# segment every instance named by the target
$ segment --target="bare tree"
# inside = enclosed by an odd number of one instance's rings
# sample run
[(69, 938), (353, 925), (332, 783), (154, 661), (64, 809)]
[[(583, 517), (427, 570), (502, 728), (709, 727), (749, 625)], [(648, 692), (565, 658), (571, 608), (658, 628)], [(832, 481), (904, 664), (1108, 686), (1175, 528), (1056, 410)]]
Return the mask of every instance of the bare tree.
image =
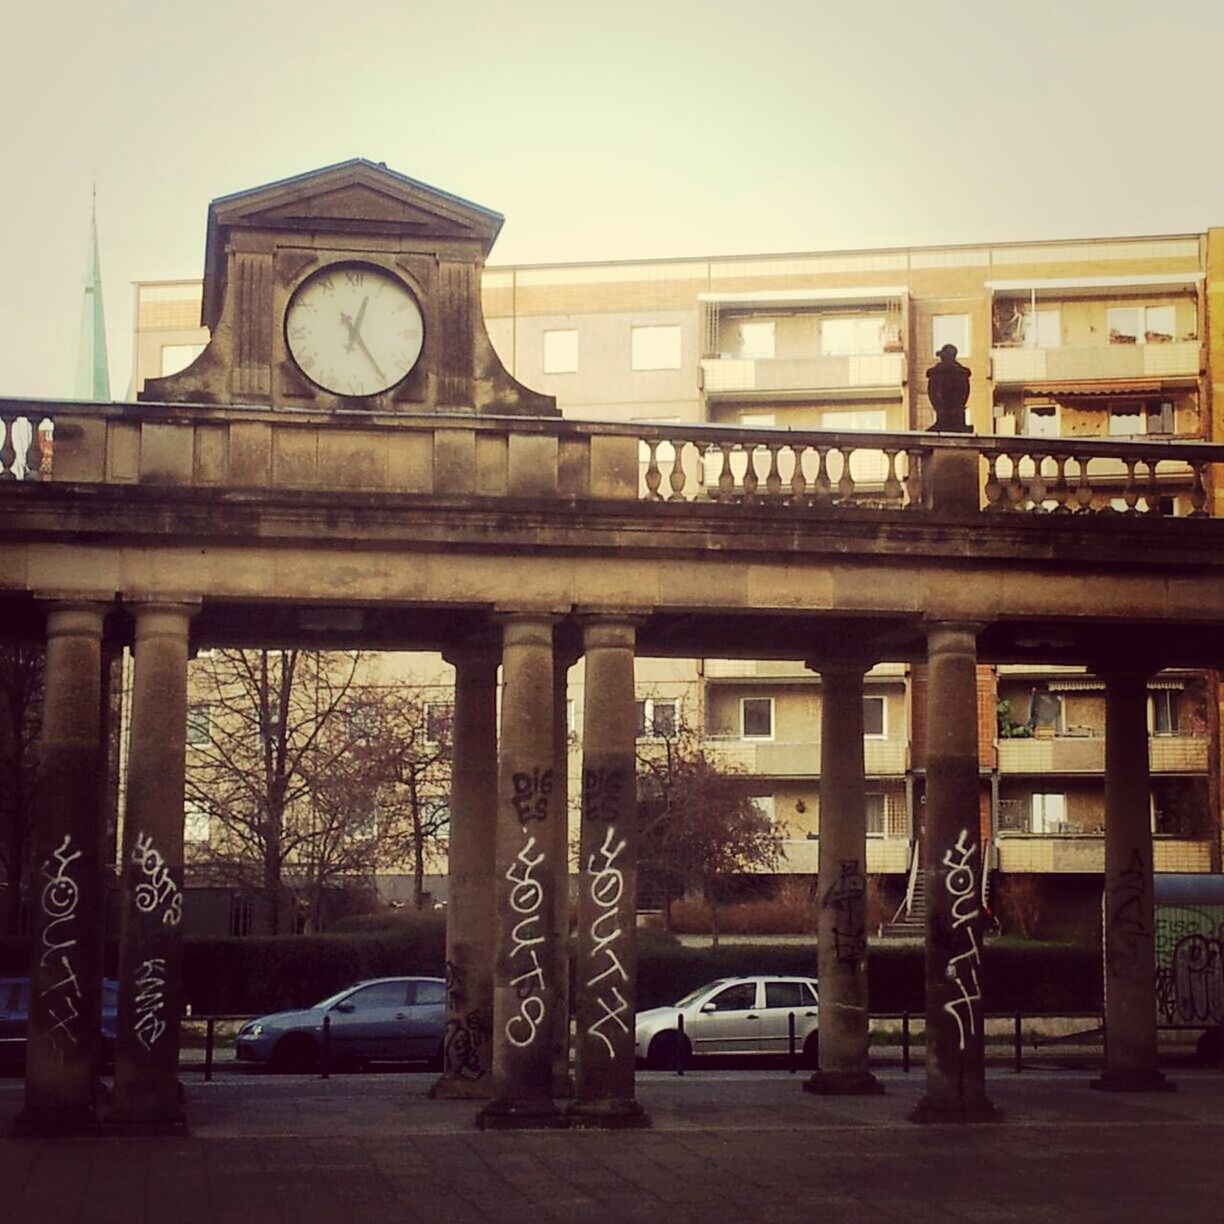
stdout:
[(707, 748), (693, 725), (679, 721), (656, 738), (639, 741), (637, 758), (638, 780), (638, 807), (642, 844), (642, 862), (662, 877), (665, 892), (664, 923), (671, 930), (671, 903), (674, 892), (700, 890), (711, 908), (713, 944), (718, 945), (719, 883), (731, 874), (775, 868), (782, 852), (783, 831), (752, 802), (749, 778)]
[(41, 730), (44, 654), (42, 647), (10, 643), (0, 646), (0, 863), (6, 884), (2, 931), (17, 932), (31, 851), (39, 738)]

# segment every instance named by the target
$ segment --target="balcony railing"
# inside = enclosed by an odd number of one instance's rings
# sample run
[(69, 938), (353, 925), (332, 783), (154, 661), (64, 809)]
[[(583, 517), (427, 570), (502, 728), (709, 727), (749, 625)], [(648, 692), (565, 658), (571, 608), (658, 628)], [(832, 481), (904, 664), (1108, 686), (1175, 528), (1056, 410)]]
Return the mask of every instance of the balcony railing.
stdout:
[[(1105, 438), (1023, 438), (913, 432), (854, 432), (443, 415), (376, 416), (359, 412), (324, 414), (296, 410), (197, 405), (36, 403), (0, 400), (0, 479), (98, 484), (312, 491), (335, 490), (472, 498), (566, 498), (780, 507), (798, 513), (867, 508), (1083, 514), (1098, 511), (1157, 514), (1170, 491), (1183, 499), (1178, 512), (1206, 518), (1210, 465), (1224, 463), (1224, 447), (1191, 441), (1134, 442)], [(955, 455), (957, 468), (979, 487), (975, 506), (960, 478), (954, 503), (941, 492), (936, 470)]]
[(707, 397), (730, 396), (755, 392), (781, 394), (809, 391), (824, 391), (877, 388), (900, 390), (905, 380), (905, 356), (901, 353), (880, 353), (849, 356), (815, 356), (800, 358), (706, 358), (701, 361), (702, 387)]
[[(713, 736), (705, 740), (705, 747), (734, 767), (754, 776), (777, 777), (819, 777), (821, 769), (821, 746), (818, 740), (800, 741), (746, 740)], [(865, 739), (864, 744), (864, 763), (867, 776), (903, 776), (908, 766), (908, 743), (904, 740)]]
[(991, 373), (995, 385), (1069, 381), (1089, 381), (1130, 380), (1148, 378), (1197, 378), (1200, 367), (1200, 345), (1196, 340), (1163, 343), (1066, 346), (1048, 348), (998, 347), (991, 349)]
[[(1062, 835), (1018, 834), (1001, 832), (995, 843), (999, 858), (999, 867), (1003, 872), (1074, 873), (1101, 874), (1105, 865), (1104, 836), (1098, 834)], [(1206, 872), (1211, 870), (1211, 844), (1209, 839), (1157, 837), (1153, 841), (1153, 865), (1156, 872)]]
[[(1068, 736), (1046, 739), (1004, 739), (997, 743), (998, 770), (1003, 774), (1103, 774), (1105, 767), (1105, 741), (1103, 736), (1083, 737)], [(1205, 772), (1208, 765), (1208, 741), (1204, 736), (1153, 736), (1149, 738), (1149, 769), (1154, 773)]]

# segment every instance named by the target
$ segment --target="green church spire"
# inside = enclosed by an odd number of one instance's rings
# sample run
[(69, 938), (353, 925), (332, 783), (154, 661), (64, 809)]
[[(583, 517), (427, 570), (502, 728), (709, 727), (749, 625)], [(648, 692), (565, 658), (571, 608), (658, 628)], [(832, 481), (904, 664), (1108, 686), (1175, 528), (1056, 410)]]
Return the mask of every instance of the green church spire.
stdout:
[(93, 401), (109, 401), (110, 389), (96, 215), (96, 189), (95, 185), (91, 213), (90, 242), (80, 320), (76, 371), (73, 393), (74, 398)]

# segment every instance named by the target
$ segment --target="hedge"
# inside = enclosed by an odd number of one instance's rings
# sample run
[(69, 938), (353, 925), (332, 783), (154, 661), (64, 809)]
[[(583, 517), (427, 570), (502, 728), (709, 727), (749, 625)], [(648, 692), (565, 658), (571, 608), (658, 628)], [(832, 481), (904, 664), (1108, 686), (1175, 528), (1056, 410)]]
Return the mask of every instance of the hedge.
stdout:
[[(186, 996), (196, 1014), (253, 1014), (311, 1004), (362, 978), (399, 974), (443, 975), (445, 960), (445, 921), (422, 920), (375, 932), (300, 936), (185, 939)], [(986, 1012), (1069, 1013), (1099, 1011), (1102, 1005), (1101, 951), (1094, 947), (1031, 944), (986, 946), (983, 953), (982, 979)], [(815, 975), (815, 944), (725, 944), (718, 949), (688, 947), (644, 932), (638, 948), (637, 1008), (667, 1004), (715, 978), (751, 973)], [(876, 1014), (923, 1010), (923, 951), (920, 946), (879, 944), (871, 948), (868, 964), (870, 1008)], [(0, 940), (0, 973), (25, 974), (29, 963), (29, 939), (4, 938)], [(106, 956), (107, 973), (113, 976), (117, 951), (111, 943)]]

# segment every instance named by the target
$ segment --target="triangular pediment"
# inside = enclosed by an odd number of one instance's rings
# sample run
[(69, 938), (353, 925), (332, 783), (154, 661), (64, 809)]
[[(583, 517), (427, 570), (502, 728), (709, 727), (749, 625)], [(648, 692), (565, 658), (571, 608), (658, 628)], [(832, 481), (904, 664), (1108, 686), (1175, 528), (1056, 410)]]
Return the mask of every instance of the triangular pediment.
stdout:
[(382, 164), (356, 159), (219, 198), (210, 204), (205, 257), (204, 316), (219, 309), (219, 300), (212, 300), (220, 284), (227, 234), (237, 229), (308, 230), (315, 235), (333, 230), (338, 234), (369, 232), (446, 240), (466, 239), (478, 242), (486, 257), (504, 221), (500, 214), (391, 170)]

